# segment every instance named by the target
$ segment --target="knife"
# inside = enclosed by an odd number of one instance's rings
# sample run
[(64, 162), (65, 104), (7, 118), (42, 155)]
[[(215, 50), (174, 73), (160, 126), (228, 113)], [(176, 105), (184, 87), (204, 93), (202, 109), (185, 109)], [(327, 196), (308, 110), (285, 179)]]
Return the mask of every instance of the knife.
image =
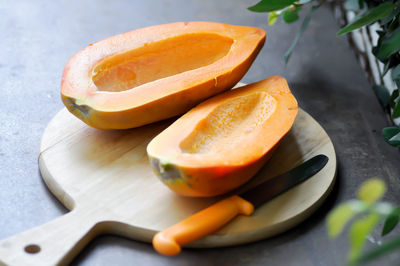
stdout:
[(239, 195), (234, 195), (224, 199), (216, 203), (180, 222), (156, 234), (153, 238), (153, 247), (161, 254), (169, 256), (177, 255), (181, 250), (181, 246), (192, 242), (214, 232), (222, 227), (238, 215), (240, 214), (248, 216), (252, 214), (255, 208), (270, 200), (309, 178), (317, 173), (325, 166), (328, 161), (328, 157), (324, 155), (317, 155), (285, 173), (272, 178)]

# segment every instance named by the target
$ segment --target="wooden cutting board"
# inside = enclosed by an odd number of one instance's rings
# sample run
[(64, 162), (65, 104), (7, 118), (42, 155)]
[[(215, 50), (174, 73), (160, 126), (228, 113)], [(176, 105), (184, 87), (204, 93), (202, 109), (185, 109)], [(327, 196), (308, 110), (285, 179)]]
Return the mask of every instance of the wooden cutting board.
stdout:
[[(66, 264), (95, 236), (102, 233), (109, 233), (121, 235), (137, 240), (150, 242), (155, 233), (174, 224), (217, 201), (222, 197), (206, 198), (184, 198), (173, 193), (158, 180), (149, 165), (146, 153), (146, 146), (151, 139), (170, 124), (172, 120), (158, 123), (136, 129), (115, 131), (102, 131), (91, 128), (63, 109), (53, 119), (45, 130), (40, 147), (39, 164), (43, 179), (52, 192), (71, 212), (44, 225), (4, 240), (0, 242), (0, 261), (10, 265), (43, 265)], [(324, 130), (310, 115), (300, 109), (292, 130), (284, 139), (271, 159), (254, 179), (237, 191), (242, 191), (260, 182), (290, 169), (308, 158), (321, 153), (329, 156), (329, 162), (319, 173), (305, 182), (258, 208), (251, 217), (240, 216), (219, 231), (190, 245), (192, 247), (214, 247), (235, 245), (263, 239), (282, 232), (296, 225), (305, 219), (320, 206), (333, 187), (336, 171), (336, 156), (332, 142)]]

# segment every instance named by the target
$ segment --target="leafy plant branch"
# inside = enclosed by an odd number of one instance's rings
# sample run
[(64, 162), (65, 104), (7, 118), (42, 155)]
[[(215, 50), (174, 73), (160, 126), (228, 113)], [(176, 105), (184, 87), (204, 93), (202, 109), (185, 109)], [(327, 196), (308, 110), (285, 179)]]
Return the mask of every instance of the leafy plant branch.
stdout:
[[(379, 23), (381, 29), (377, 33), (379, 36), (378, 42), (372, 50), (373, 55), (384, 64), (383, 76), (391, 70), (391, 77), (397, 88), (391, 92), (384, 85), (374, 86), (374, 90), (383, 108), (389, 112), (392, 119), (400, 118), (400, 97), (399, 93), (400, 85), (400, 1), (380, 0), (348, 0), (344, 2), (346, 8), (356, 12), (355, 18), (347, 25), (338, 31), (337, 35), (340, 36), (374, 23)], [(304, 17), (299, 30), (290, 46), (284, 56), (285, 63), (288, 63), (292, 53), (304, 32), (307, 28), (314, 12), (327, 1), (325, 0), (263, 0), (248, 8), (251, 12), (266, 12), (269, 14), (268, 21), (268, 25), (273, 25), (280, 17), (288, 24), (292, 23), (300, 19), (300, 12), (305, 5), (312, 5), (308, 12)], [(391, 126), (383, 129), (382, 133), (387, 143), (395, 147), (400, 148), (400, 126)]]
[(380, 202), (378, 201), (384, 194), (386, 190), (385, 184), (380, 179), (370, 179), (365, 182), (359, 190), (357, 195), (358, 199), (351, 200), (341, 204), (332, 211), (328, 216), (326, 221), (329, 236), (333, 239), (337, 237), (344, 229), (347, 224), (351, 223), (349, 230), (349, 235), (350, 249), (347, 260), (349, 265), (358, 265), (376, 258), (386, 253), (400, 248), (400, 235), (389, 241), (382, 244), (382, 245), (372, 249), (363, 254), (362, 252), (367, 240), (367, 236), (377, 227), (380, 221), (385, 221), (380, 235), (384, 236), (391, 232), (399, 222), (400, 216), (400, 207), (387, 202)]

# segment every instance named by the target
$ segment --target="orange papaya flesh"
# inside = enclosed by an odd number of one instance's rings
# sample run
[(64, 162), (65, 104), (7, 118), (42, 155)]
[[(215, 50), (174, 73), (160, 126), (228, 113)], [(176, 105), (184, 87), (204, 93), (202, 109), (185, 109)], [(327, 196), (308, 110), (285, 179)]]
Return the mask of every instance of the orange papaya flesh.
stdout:
[(207, 98), (233, 87), (248, 70), (264, 43), (266, 34), (262, 29), (209, 22), (188, 22), (186, 23), (173, 23), (148, 27), (117, 35), (90, 45), (73, 56), (64, 68), (61, 87), (61, 94), (63, 102), (70, 112), (92, 127), (103, 129), (117, 129), (134, 128), (181, 114)]
[(152, 167), (163, 183), (177, 193), (186, 196), (202, 197), (219, 195), (234, 189), (250, 180), (271, 156), (281, 140), (291, 128), (298, 111), (297, 101), (290, 91), (285, 78), (274, 76), (264, 80), (214, 96), (190, 110), (152, 140), (147, 147), (147, 151)]

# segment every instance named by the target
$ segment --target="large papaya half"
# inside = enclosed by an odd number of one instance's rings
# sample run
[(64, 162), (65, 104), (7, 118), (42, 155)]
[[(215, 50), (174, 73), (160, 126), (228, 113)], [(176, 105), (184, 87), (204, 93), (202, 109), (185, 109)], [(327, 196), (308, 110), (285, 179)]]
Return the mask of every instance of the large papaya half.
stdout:
[(64, 68), (61, 87), (62, 100), (68, 110), (90, 126), (101, 129), (121, 129), (137, 127), (184, 113), (198, 103), (211, 96), (233, 87), (248, 70), (264, 43), (266, 34), (262, 29), (208, 22), (189, 22), (187, 23), (175, 23), (148, 27), (117, 35), (90, 45), (73, 56)]
[(224, 193), (245, 183), (261, 168), (270, 157), (280, 141), (291, 128), (298, 111), (297, 102), (290, 90), (285, 79), (276, 75), (267, 79), (214, 96), (194, 108), (181, 117), (152, 140), (147, 147), (147, 152), (152, 166), (159, 178), (171, 189), (179, 194), (186, 196), (212, 196)]

